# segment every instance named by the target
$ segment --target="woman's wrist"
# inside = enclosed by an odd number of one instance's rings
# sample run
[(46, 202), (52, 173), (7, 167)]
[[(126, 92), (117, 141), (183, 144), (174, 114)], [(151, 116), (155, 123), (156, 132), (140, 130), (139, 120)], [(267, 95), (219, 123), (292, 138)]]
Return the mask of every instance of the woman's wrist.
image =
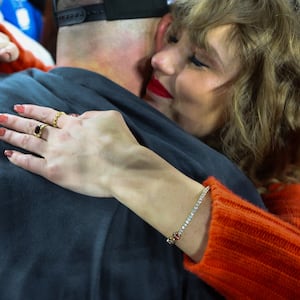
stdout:
[[(135, 148), (128, 159), (126, 167), (120, 168), (116, 173), (112, 191), (113, 196), (160, 232), (167, 237), (179, 229), (191, 212), (204, 186), (187, 177), (150, 150), (141, 146)], [(204, 198), (202, 203), (195, 213), (192, 220), (185, 229), (181, 239), (175, 244), (193, 259), (197, 261), (201, 259), (207, 243), (207, 235), (210, 218), (211, 203), (209, 194)]]

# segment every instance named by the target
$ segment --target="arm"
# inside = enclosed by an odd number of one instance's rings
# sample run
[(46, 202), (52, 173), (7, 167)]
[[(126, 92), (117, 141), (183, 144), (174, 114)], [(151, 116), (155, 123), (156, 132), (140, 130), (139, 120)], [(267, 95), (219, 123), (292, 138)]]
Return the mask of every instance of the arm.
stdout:
[[(276, 216), (262, 210), (236, 196), (212, 177), (203, 183), (211, 187), (211, 192), (202, 204), (180, 240), (176, 244), (185, 254), (185, 267), (230, 299), (242, 299), (246, 295), (251, 299), (286, 298), (291, 299), (300, 297), (300, 229), (281, 220)], [(116, 174), (113, 186), (113, 193), (116, 198), (159, 231), (166, 237), (179, 228), (191, 210), (203, 185), (197, 183), (183, 175), (171, 166), (146, 149), (141, 149), (134, 153), (134, 160)], [(300, 219), (298, 199), (300, 199), (300, 184), (285, 187), (287, 189), (268, 195), (272, 203), (285, 202), (286, 212), (290, 206), (295, 209), (285, 215), (286, 221), (295, 222)]]
[[(113, 195), (167, 237), (179, 228), (191, 210), (203, 186), (183, 175), (155, 154), (137, 143), (118, 113), (113, 112), (99, 112), (87, 113), (77, 118), (62, 115), (58, 121), (58, 129), (47, 126), (40, 140), (33, 136), (34, 129), (41, 121), (51, 125), (56, 113), (52, 110), (33, 106), (23, 106), (17, 112), (40, 121), (31, 121), (13, 116), (8, 116), (6, 120), (2, 117), (2, 124), (8, 127), (27, 134), (22, 134), (7, 130), (1, 129), (1, 139), (47, 158), (45, 159), (10, 151), (6, 153), (12, 163), (43, 176), (51, 181), (71, 190), (94, 196)], [(294, 275), (295, 280), (291, 281), (294, 287), (300, 282), (292, 268), (300, 257), (299, 248), (292, 246), (293, 251), (284, 247), (294, 241), (299, 244), (299, 230), (291, 226), (245, 202), (228, 191), (211, 178), (210, 180), (204, 183), (212, 186), (211, 197), (208, 195), (177, 245), (198, 264), (186, 260), (186, 266), (195, 273), (224, 294), (233, 297), (247, 294), (250, 288), (254, 293), (260, 293), (265, 287), (268, 294), (276, 278), (279, 290), (282, 282), (273, 275), (266, 263), (271, 264), (273, 268), (277, 268), (276, 275), (283, 273), (283, 279)], [(295, 293), (295, 289), (290, 289), (291, 285), (286, 285), (284, 280), (285, 287), (284, 292)], [(252, 282), (246, 279), (249, 265), (251, 266)], [(240, 288), (233, 280), (243, 280)], [(267, 281), (267, 284), (260, 284), (261, 280)], [(211, 198), (213, 200), (211, 218)], [(295, 260), (294, 264), (285, 264)], [(278, 237), (276, 244), (273, 240)], [(254, 264), (248, 263), (254, 260)], [(255, 290), (259, 286), (260, 290)]]
[(266, 205), (271, 212), (278, 216), (283, 220), (300, 228), (300, 207), (299, 203), (300, 195), (300, 184), (293, 184), (285, 185), (278, 183), (271, 185), (269, 189), (269, 193), (264, 195), (263, 199)]
[[(264, 212), (236, 196), (211, 177), (204, 183), (211, 186), (212, 206), (212, 215), (209, 232), (209, 241), (203, 258), (198, 264), (185, 257), (185, 265), (187, 269), (196, 274), (224, 295), (231, 299), (242, 298), (246, 293), (249, 299), (295, 299), (299, 297), (300, 293), (300, 230), (270, 213)], [(270, 193), (267, 198), (272, 198), (272, 207), (277, 206), (277, 202), (285, 202), (286, 209), (290, 204), (296, 209), (284, 214), (286, 221), (293, 223), (300, 218), (299, 210), (300, 184), (287, 185), (284, 190)], [(279, 209), (276, 213), (280, 214)]]
[[(192, 209), (201, 191), (204, 187), (181, 173), (153, 152), (137, 143), (120, 114), (113, 111), (107, 112), (90, 112), (75, 118), (63, 114), (58, 120), (58, 126), (64, 130), (54, 128), (49, 126), (45, 128), (41, 140), (31, 135), (41, 122), (33, 121), (10, 115), (0, 115), (0, 123), (21, 132), (32, 133), (27, 135), (21, 134), (1, 128), (0, 133), (0, 139), (40, 155), (46, 159), (9, 151), (5, 153), (12, 162), (44, 177), (53, 182), (73, 191), (96, 197), (113, 196), (129, 208), (164, 235), (168, 237), (181, 226)], [(198, 213), (186, 230), (182, 238), (177, 244), (183, 251), (196, 260), (200, 259), (205, 244), (207, 223), (210, 209), (209, 200), (207, 196), (201, 208), (204, 217), (198, 218)], [(25, 113), (47, 117), (42, 122), (52, 124), (56, 114), (55, 110), (47, 109), (41, 114), (36, 106), (28, 106), (22, 105), (22, 109), (27, 109)], [(89, 133), (89, 138), (93, 143), (86, 140), (86, 133)], [(86, 152), (76, 151), (78, 147), (86, 150)], [(198, 226), (199, 221), (204, 226)]]
[(51, 68), (47, 66), (37, 58), (29, 51), (25, 50), (17, 41), (13, 36), (5, 27), (3, 24), (0, 24), (0, 31), (8, 37), (10, 41), (10, 48), (8, 49), (11, 56), (6, 62), (0, 62), (0, 71), (3, 73), (11, 73), (27, 69), (28, 68), (36, 68), (47, 71)]

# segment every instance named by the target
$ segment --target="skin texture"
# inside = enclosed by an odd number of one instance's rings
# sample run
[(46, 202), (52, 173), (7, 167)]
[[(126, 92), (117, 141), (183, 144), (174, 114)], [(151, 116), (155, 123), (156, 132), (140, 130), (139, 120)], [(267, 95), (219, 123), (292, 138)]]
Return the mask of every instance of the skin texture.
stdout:
[[(192, 201), (188, 202), (190, 199), (194, 199), (196, 193), (191, 192), (194, 186), (186, 184), (185, 179), (177, 176), (176, 171), (170, 169), (155, 157), (148, 153), (137, 147), (135, 141), (131, 139), (130, 135), (124, 137), (129, 144), (124, 143), (131, 154), (130, 157), (136, 157), (138, 162), (143, 157), (149, 157), (149, 160), (152, 161), (160, 175), (163, 174), (165, 179), (171, 181), (170, 190), (174, 190), (178, 184), (182, 184), (182, 189), (189, 191), (189, 194), (180, 194), (180, 190), (175, 189), (177, 194), (173, 195), (175, 203), (180, 203), (180, 207), (177, 212), (176, 211), (172, 211), (168, 218), (168, 207), (174, 207), (174, 205), (170, 205), (164, 208), (158, 205), (159, 203), (155, 206), (153, 201), (156, 198), (145, 198), (145, 194), (147, 195), (150, 193), (155, 195), (154, 191), (164, 199), (169, 199), (171, 196), (170, 194), (164, 194), (164, 189), (158, 186), (150, 185), (151, 179), (155, 179), (155, 175), (147, 174), (147, 170), (143, 170), (144, 173), (134, 172), (138, 170), (132, 170), (132, 178), (128, 173), (122, 177), (126, 185), (122, 186), (122, 181), (117, 183), (122, 187), (118, 190), (110, 191), (115, 194), (118, 199), (133, 210), (138, 212), (139, 215), (145, 219), (151, 224), (156, 224), (155, 227), (167, 236), (176, 228), (181, 224), (181, 217), (184, 220), (193, 205)], [(53, 169), (54, 164), (50, 169), (54, 172), (48, 172), (47, 164), (50, 164), (51, 156), (47, 157), (51, 153), (47, 153), (47, 147), (51, 147), (51, 143), (55, 141), (57, 136), (57, 130), (60, 130), (61, 141), (71, 142), (73, 137), (68, 129), (70, 127), (67, 123), (72, 121), (76, 125), (77, 120), (71, 119), (66, 123), (64, 121), (65, 117), (62, 117), (59, 124), (60, 128), (56, 130), (48, 127), (43, 134), (43, 143), (44, 145), (46, 140), (48, 145), (44, 150), (38, 150), (39, 147), (34, 149), (30, 147), (33, 130), (37, 123), (33, 123), (28, 127), (24, 126), (25, 129), (18, 128), (27, 135), (20, 135), (13, 132), (13, 131), (1, 129), (0, 135), (3, 140), (9, 141), (14, 144), (37, 151), (45, 156), (46, 164), (43, 159), (36, 160), (36, 157), (24, 156), (23, 154), (15, 152), (7, 151), (6, 154), (11, 162), (34, 172), (41, 173), (41, 175), (49, 179), (49, 176), (54, 181), (63, 182), (64, 176), (66, 176), (63, 169), (59, 170), (59, 164)], [(187, 107), (191, 109), (190, 113), (188, 118), (184, 116), (184, 111), (180, 109), (182, 106), (175, 102), (172, 97), (160, 97), (157, 95), (153, 95), (156, 97), (155, 102), (151, 102), (148, 98), (149, 103), (163, 112), (170, 117), (180, 122), (183, 127), (191, 132), (199, 136), (205, 135), (207, 131), (215, 129), (214, 122), (210, 122), (211, 119), (207, 118), (207, 123), (203, 124), (205, 129), (204, 131), (198, 127), (195, 128), (191, 125), (194, 120), (190, 120), (190, 116), (194, 114), (192, 108), (198, 101), (204, 101), (205, 97), (202, 96), (196, 99), (196, 93), (198, 86), (195, 86), (195, 82), (191, 79), (184, 81), (191, 87), (184, 92), (188, 93), (191, 89), (193, 93)], [(198, 237), (201, 235), (194, 226), (195, 222), (198, 226), (201, 221), (202, 216), (207, 216), (205, 209), (210, 206), (209, 201), (209, 196), (199, 210), (192, 223), (190, 225), (182, 240), (177, 245), (197, 261), (202, 256), (192, 251), (190, 253), (184, 244), (188, 244), (189, 240), (193, 240), (197, 245), (198, 241)], [(17, 111), (23, 116), (40, 120), (50, 124), (56, 113), (52, 111), (51, 113), (43, 108), (35, 108), (28, 106), (21, 108), (21, 112), (18, 108)], [(155, 75), (160, 82), (175, 98), (181, 94), (176, 93), (176, 88), (181, 81), (178, 79), (185, 74), (183, 70), (188, 71), (188, 65), (183, 68), (180, 77), (177, 75), (174, 80), (169, 79), (165, 81), (164, 77), (158, 71)], [(104, 117), (102, 113), (98, 111), (99, 121), (96, 115), (90, 116), (91, 125), (93, 121), (93, 126), (83, 126), (85, 121), (79, 119), (82, 123), (82, 130), (86, 129), (86, 134), (94, 135), (91, 130), (94, 128), (98, 130), (98, 126), (100, 121), (100, 115), (102, 119)], [(10, 128), (17, 129), (19, 122), (24, 122), (24, 119), (12, 119), (9, 115), (6, 119), (2, 115), (2, 119), (1, 123)], [(106, 120), (120, 129), (122, 128), (122, 119), (120, 119), (118, 115), (111, 114), (110, 116), (105, 116)], [(161, 217), (160, 223), (156, 223), (156, 219), (151, 217), (152, 212), (158, 216), (157, 212), (161, 213), (162, 211), (166, 214), (166, 218), (170, 225), (161, 229), (164, 225)], [(157, 69), (162, 69), (162, 74), (166, 73), (168, 75), (169, 69), (163, 69), (163, 58), (157, 62), (153, 58), (152, 62), (154, 66), (157, 63)], [(97, 195), (99, 186), (95, 189), (90, 186), (88, 192), (96, 193)], [(109, 140), (113, 137), (112, 130), (105, 140), (109, 146)], [(147, 181), (147, 185), (142, 185), (141, 176), (142, 174)], [(177, 213), (176, 224), (171, 222), (174, 215), (173, 213)], [(209, 110), (207, 115), (202, 116), (205, 118), (209, 116), (211, 112), (213, 117), (213, 110)], [(147, 210), (148, 206), (150, 208), (157, 207), (157, 211)], [(146, 193), (143, 195), (138, 194), (138, 190), (142, 190)], [(204, 224), (203, 228), (208, 228), (209, 219), (208, 217), (208, 222)], [(109, 185), (110, 180), (107, 177), (104, 183)], [(201, 188), (201, 185), (195, 185), (195, 190)], [(127, 189), (128, 185), (135, 191), (133, 192)], [(183, 197), (187, 202), (187, 206), (182, 202)], [(118, 175), (122, 175), (122, 169), (118, 170)], [(35, 121), (25, 121), (27, 125)], [(147, 186), (151, 186), (150, 192), (148, 193)], [(205, 239), (203, 244), (200, 239), (200, 244), (205, 246)], [(120, 128), (116, 125), (120, 120)], [(273, 282), (272, 274), (269, 282)], [(174, 50), (173, 45), (168, 49)], [(58, 159), (53, 162), (61, 163)], [(234, 69), (232, 65), (229, 65), (230, 69)], [(169, 103), (174, 101), (173, 106)], [(167, 172), (163, 173), (164, 167)], [(184, 240), (187, 235), (189, 239)], [(131, 165), (135, 165), (134, 160)], [(62, 154), (64, 153), (57, 152), (57, 154)], [(180, 41), (175, 44), (181, 44)], [(174, 74), (172, 70), (170, 75)], [(98, 131), (94, 133), (99, 135)], [(196, 74), (197, 78), (200, 74)], [(46, 118), (47, 114), (50, 118)], [(73, 167), (70, 163), (69, 167)], [(177, 181), (178, 178), (182, 181)], [(151, 202), (151, 205), (146, 206)], [(96, 166), (99, 168), (100, 164)], [(71, 157), (75, 160), (74, 156)], [(171, 78), (166, 76), (165, 78)], [(36, 166), (34, 162), (37, 162)]]
[[(0, 123), (13, 130), (0, 128), (0, 139), (14, 145), (19, 146), (41, 156), (25, 155), (19, 152), (7, 150), (5, 154), (11, 162), (25, 169), (38, 174), (59, 185), (76, 192), (98, 197), (113, 196), (167, 237), (184, 222), (204, 187), (181, 173), (153, 152), (139, 145), (129, 130), (120, 113), (113, 111), (102, 111), (88, 112), (78, 117), (61, 115), (57, 122), (58, 129), (47, 125), (39, 139), (34, 136), (35, 127), (43, 123), (52, 124), (57, 112), (50, 108), (40, 107), (33, 105), (16, 105), (15, 110), (21, 115), (33, 119), (28, 119), (10, 115), (0, 115)], [(199, 211), (186, 229), (183, 237), (176, 245), (196, 261), (200, 260), (206, 247), (210, 215), (210, 198), (208, 194)], [(89, 143), (89, 138), (93, 138), (93, 143)], [(164, 211), (164, 218), (160, 216), (162, 211)], [(75, 151), (79, 148), (85, 151)], [(161, 180), (157, 180), (158, 173)]]
[[(146, 19), (130, 20), (107, 22), (101, 22), (101, 26), (96, 22), (85, 23), (79, 26), (64, 27), (60, 28), (58, 36), (57, 63), (58, 66), (69, 66), (82, 68), (99, 73), (139, 96), (144, 88), (144, 74), (148, 74), (149, 68), (149, 61), (154, 52), (153, 38), (161, 20), (157, 18)], [(86, 34), (91, 35), (91, 32), (94, 37), (82, 44), (82, 40), (86, 40)], [(124, 39), (116, 39), (115, 36), (124, 36)], [(89, 53), (88, 60), (86, 53)]]
[(186, 32), (181, 33), (176, 36), (167, 37), (168, 43), (157, 53), (152, 57), (152, 65), (154, 69), (154, 76), (167, 91), (171, 94), (172, 98), (161, 97), (154, 91), (148, 88), (147, 93), (147, 101), (157, 109), (171, 118), (185, 130), (195, 136), (202, 137), (212, 133), (216, 129), (221, 126), (224, 121), (224, 112), (227, 104), (230, 99), (230, 87), (226, 85), (236, 74), (239, 69), (239, 63), (235, 56), (235, 47), (231, 43), (230, 47), (226, 41), (231, 29), (231, 25), (225, 25), (212, 30), (208, 35), (207, 40), (211, 48), (215, 49), (214, 51), (201, 49), (193, 46), (190, 42)]
[[(63, 115), (58, 119), (58, 129), (48, 126), (43, 131), (41, 140), (32, 135), (39, 122), (6, 115), (2, 115), (2, 124), (26, 135), (2, 129), (0, 138), (43, 157), (39, 158), (17, 152), (6, 151), (6, 156), (15, 164), (40, 175), (57, 184), (77, 192), (93, 196), (114, 196), (150, 224), (167, 237), (184, 222), (204, 186), (186, 177), (155, 154), (140, 146), (130, 132), (121, 115), (116, 112), (88, 112), (76, 118)], [(220, 117), (223, 113), (225, 104), (222, 100), (227, 90), (222, 88), (222, 93), (215, 92), (234, 75), (237, 66), (226, 73), (224, 63), (217, 62), (201, 50), (192, 46), (184, 32), (177, 41), (170, 43), (166, 30), (171, 18), (167, 17), (157, 39), (157, 49), (161, 50), (152, 58), (152, 66), (161, 86), (165, 86), (173, 97), (171, 105), (166, 106), (170, 115), (160, 107), (159, 97), (152, 93), (157, 109), (176, 120), (178, 119), (179, 124), (191, 133), (206, 134), (219, 127)], [(206, 247), (210, 216), (211, 200), (208, 194), (193, 222), (189, 224), (182, 239), (176, 245), (196, 261), (200, 260)], [(224, 26), (213, 31), (208, 38), (209, 43), (218, 50), (223, 61), (231, 62), (234, 57), (226, 46), (225, 40), (231, 26)], [(55, 119), (56, 111), (34, 106), (15, 106), (15, 110), (22, 115), (49, 124)], [(68, 46), (63, 46), (58, 56), (60, 65), (74, 64), (78, 67), (86, 67), (86, 62), (81, 55), (84, 51), (78, 50), (69, 57), (65, 54), (69, 51)], [(209, 67), (196, 66), (189, 59), (194, 54)], [(83, 144), (89, 146), (85, 153), (73, 151)], [(104, 59), (102, 66), (108, 76), (113, 76)], [(193, 90), (190, 84), (196, 80), (204, 83)], [(202, 123), (198, 127), (199, 119), (195, 116), (204, 110)], [(62, 36), (67, 39), (71, 35), (63, 29)], [(120, 61), (122, 67), (122, 55), (111, 55)], [(166, 211), (163, 221), (157, 211)], [(157, 174), (163, 179), (162, 184), (156, 180)], [(188, 111), (192, 118), (187, 119), (184, 111)], [(122, 81), (122, 85), (126, 87), (126, 82)], [(94, 143), (88, 143), (91, 138)], [(97, 68), (97, 64), (90, 68)], [(101, 169), (101, 176), (97, 173)], [(80, 28), (78, 34), (82, 34)], [(193, 128), (198, 129), (194, 133)], [(187, 101), (182, 102), (186, 97)]]
[(0, 62), (3, 62), (8, 63), (16, 60), (19, 56), (19, 52), (18, 48), (14, 43), (10, 42), (10, 41), (6, 34), (0, 33)]

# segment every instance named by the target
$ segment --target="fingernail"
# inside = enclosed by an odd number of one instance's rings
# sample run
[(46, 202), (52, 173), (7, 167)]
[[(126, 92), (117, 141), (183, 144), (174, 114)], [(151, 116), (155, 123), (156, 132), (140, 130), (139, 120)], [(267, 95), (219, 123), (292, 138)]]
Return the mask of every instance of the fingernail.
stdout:
[(4, 123), (7, 122), (8, 118), (6, 115), (0, 114), (0, 123)]
[(5, 128), (0, 128), (0, 136), (4, 136), (6, 131)]
[(11, 156), (12, 158), (13, 152), (12, 150), (11, 150), (5, 150), (4, 153), (5, 156), (10, 158)]
[(24, 113), (25, 109), (23, 105), (22, 105), (16, 104), (18, 105), (14, 105), (14, 110), (19, 113)]

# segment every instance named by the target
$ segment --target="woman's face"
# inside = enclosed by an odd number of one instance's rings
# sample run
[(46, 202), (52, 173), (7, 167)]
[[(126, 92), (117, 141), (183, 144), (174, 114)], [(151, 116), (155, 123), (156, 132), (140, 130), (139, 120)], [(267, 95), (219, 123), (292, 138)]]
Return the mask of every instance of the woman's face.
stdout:
[(235, 55), (236, 51), (233, 43), (229, 44), (226, 40), (231, 30), (231, 25), (225, 25), (216, 28), (210, 31), (207, 36), (207, 42), (209, 46), (207, 50), (195, 47), (190, 42), (187, 34), (184, 30), (179, 36), (169, 36), (167, 45), (152, 58), (152, 65), (154, 69), (154, 75), (147, 88), (146, 100), (148, 103), (179, 124), (183, 129), (196, 136), (201, 137), (208, 135), (221, 126), (225, 120), (225, 108), (231, 98), (230, 94), (229, 81), (237, 74), (239, 67), (239, 62)]

